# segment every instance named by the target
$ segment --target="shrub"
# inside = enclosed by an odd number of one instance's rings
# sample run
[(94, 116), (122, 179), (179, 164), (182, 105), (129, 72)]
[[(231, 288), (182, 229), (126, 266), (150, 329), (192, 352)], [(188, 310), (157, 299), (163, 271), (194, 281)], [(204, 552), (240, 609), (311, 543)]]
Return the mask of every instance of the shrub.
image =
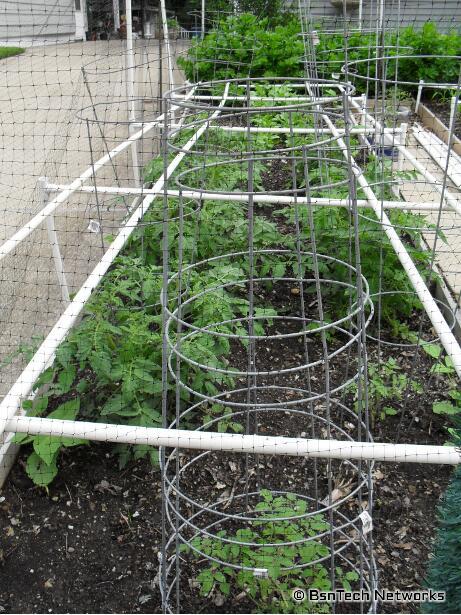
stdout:
[[(422, 607), (422, 614), (445, 614), (458, 612), (461, 604), (461, 568), (460, 564), (461, 558), (461, 467), (457, 466), (439, 509), (439, 527), (434, 554), (430, 562), (426, 583), (427, 587), (440, 591), (446, 591), (446, 600), (442, 603), (425, 603)], [(458, 420), (456, 435), (457, 445), (461, 444), (461, 431)]]
[(303, 43), (300, 34), (300, 23), (294, 19), (289, 19), (288, 23), (271, 28), (268, 18), (260, 19), (249, 13), (236, 17), (232, 16), (220, 22), (219, 27), (208, 34), (205, 38), (192, 46), (186, 58), (180, 58), (179, 63), (189, 80), (206, 81), (250, 76), (255, 77), (272, 76), (301, 77), (303, 73), (302, 59), (303, 53)]

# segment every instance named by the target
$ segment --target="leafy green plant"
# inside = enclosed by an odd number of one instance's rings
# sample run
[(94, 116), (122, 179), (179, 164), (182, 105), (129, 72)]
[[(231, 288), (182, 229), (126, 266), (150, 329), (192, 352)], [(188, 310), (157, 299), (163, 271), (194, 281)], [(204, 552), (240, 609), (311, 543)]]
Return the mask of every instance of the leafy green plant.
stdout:
[(217, 404), (212, 404), (206, 411), (202, 419), (203, 425), (207, 425), (217, 417), (219, 418), (215, 429), (219, 432), (227, 432), (231, 431), (235, 433), (240, 433), (244, 431), (244, 426), (239, 422), (232, 419), (233, 410), (229, 408), (223, 408)]
[(432, 409), (435, 414), (452, 416), (461, 413), (461, 394), (455, 377), (456, 373), (452, 359), (447, 355), (443, 356), (443, 347), (438, 343), (427, 343), (422, 345), (423, 349), (431, 358), (435, 359), (435, 363), (431, 368), (431, 373), (442, 376), (447, 380), (448, 390), (447, 395), (448, 399), (440, 400), (433, 403)]
[[(58, 472), (57, 461), (60, 449), (86, 444), (87, 441), (77, 438), (61, 437), (42, 435), (31, 436), (27, 434), (19, 434), (14, 437), (14, 442), (20, 444), (32, 443), (33, 451), (28, 458), (26, 466), (26, 472), (36, 485), (47, 487), (53, 480)], [(77, 397), (61, 404), (54, 410), (47, 415), (48, 419), (75, 420), (80, 407), (80, 399)], [(29, 416), (40, 416), (44, 414), (48, 405), (49, 398), (45, 396), (33, 401), (24, 401), (24, 407), (27, 411)]]
[[(404, 393), (408, 390), (418, 393), (422, 393), (423, 391), (421, 384), (415, 380), (409, 380), (407, 375), (403, 372), (396, 360), (391, 357), (385, 362), (379, 364), (371, 362), (368, 363), (368, 399), (372, 422), (373, 426), (377, 417), (383, 420), (388, 416), (395, 416), (399, 411), (393, 406), (384, 402), (394, 402), (402, 400)], [(358, 385), (354, 382), (350, 387), (356, 398), (358, 393)], [(358, 401), (354, 403), (358, 408)]]
[[(216, 538), (201, 536), (193, 538), (189, 545), (183, 545), (182, 550), (190, 553), (203, 561), (203, 553), (224, 563), (213, 562), (200, 571), (196, 578), (202, 596), (207, 596), (214, 592), (219, 592), (226, 597), (243, 591), (254, 605), (255, 612), (300, 613), (329, 613), (329, 606), (304, 602), (298, 607), (291, 598), (291, 591), (297, 587), (327, 590), (332, 588), (330, 574), (323, 562), (309, 564), (319, 559), (328, 560), (329, 548), (314, 536), (328, 534), (329, 526), (321, 514), (302, 517), (307, 511), (307, 502), (291, 494), (278, 496), (267, 490), (260, 490), (261, 501), (254, 507), (259, 517), (247, 526), (232, 534), (221, 530)], [(351, 590), (351, 584), (359, 578), (356, 572), (344, 572), (339, 566), (335, 571), (336, 585)], [(258, 576), (253, 573), (254, 569), (262, 571)]]
[(289, 17), (287, 24), (271, 27), (267, 17), (261, 18), (248, 13), (237, 16), (230, 16), (219, 23), (216, 28), (208, 33), (204, 39), (192, 45), (186, 58), (178, 60), (188, 79), (196, 81), (204, 81), (250, 76), (302, 76), (302, 64), (303, 44), (300, 35), (300, 23), (296, 20)]
[[(161, 426), (161, 378), (162, 356), (160, 294), (162, 285), (161, 266), (161, 235), (160, 212), (153, 211), (145, 217), (143, 226), (135, 231), (124, 251), (117, 259), (86, 306), (83, 318), (57, 350), (55, 363), (40, 375), (34, 386), (37, 396), (33, 403), (26, 401), (23, 408), (36, 415), (109, 422), (152, 427)], [(190, 278), (191, 292), (198, 295), (208, 288), (183, 314), (196, 327), (215, 322), (232, 321), (238, 323), (219, 326), (221, 332), (247, 334), (238, 320), (248, 315), (248, 302), (242, 297), (238, 280), (247, 278), (243, 257), (233, 265), (211, 265), (202, 271), (194, 271)], [(236, 249), (245, 250), (248, 244), (248, 226), (244, 211), (239, 204), (210, 201), (202, 207), (199, 237), (194, 218), (187, 218), (184, 227), (185, 262), (195, 253), (200, 260)], [(80, 444), (78, 440), (52, 440), (47, 454), (48, 440), (38, 446), (39, 439), (17, 436), (17, 442), (34, 447), (26, 470), (37, 485), (47, 486), (57, 474), (59, 454), (63, 447)], [(231, 351), (229, 340), (224, 337), (200, 334), (183, 343), (181, 350), (191, 360), (219, 368), (226, 364), (226, 357)], [(182, 376), (195, 391), (216, 394), (220, 387), (232, 385), (234, 379), (221, 373), (201, 370), (189, 365), (182, 367)], [(284, 240), (275, 225), (259, 215), (254, 218), (255, 248), (261, 248)], [(114, 447), (122, 468), (129, 460), (149, 456), (154, 465), (158, 459), (158, 450), (145, 446), (118, 445)], [(261, 335), (275, 312), (270, 306), (256, 304), (254, 315), (265, 317), (255, 321), (254, 335)], [(171, 263), (176, 263), (176, 238), (179, 231), (178, 221), (170, 224), (172, 252)], [(241, 426), (224, 415), (219, 425), (220, 430), (238, 431)], [(70, 396), (74, 399), (73, 414), (65, 417), (59, 413), (69, 412), (69, 406), (60, 407)], [(237, 283), (227, 290), (218, 287), (227, 281)], [(268, 271), (277, 265), (267, 262)], [(24, 346), (24, 352), (30, 353), (34, 350)], [(188, 394), (183, 392), (183, 402), (187, 402)], [(172, 201), (172, 215), (176, 214)]]

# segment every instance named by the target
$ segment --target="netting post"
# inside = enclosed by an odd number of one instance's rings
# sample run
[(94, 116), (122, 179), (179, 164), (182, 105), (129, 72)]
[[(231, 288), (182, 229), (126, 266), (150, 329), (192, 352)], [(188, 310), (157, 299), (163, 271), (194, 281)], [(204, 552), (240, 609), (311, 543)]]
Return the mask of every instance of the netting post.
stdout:
[(169, 82), (169, 89), (174, 88), (174, 82), (172, 62), (168, 27), (165, 0), (160, 0), (161, 13), (162, 21), (162, 26), (165, 44), (166, 49), (168, 66)]
[[(63, 261), (60, 249), (58, 237), (55, 226), (54, 217), (52, 214), (46, 217), (46, 225), (48, 238), (51, 246), (53, 259), (61, 291), (62, 298), (66, 303), (70, 302), (69, 290), (66, 278)], [(37, 183), (37, 187), (39, 194), (39, 198), (42, 202), (44, 208), (47, 204), (49, 199), (49, 193), (47, 189), (47, 177), (40, 177)]]
[(203, 39), (205, 35), (205, 0), (202, 0), (201, 7), (201, 38)]
[(416, 101), (415, 106), (415, 115), (418, 111), (419, 107), (421, 101), (422, 91), (424, 83), (424, 79), (420, 79), (418, 88)]
[[(405, 147), (406, 143), (406, 139), (408, 128), (408, 123), (402, 123), (400, 127), (400, 133), (397, 138), (398, 138), (398, 143), (401, 147)], [(403, 172), (403, 168), (405, 157), (401, 149), (399, 147), (398, 152), (398, 173), (400, 174)], [(394, 193), (397, 198), (400, 198), (400, 185), (402, 184), (402, 180), (401, 175), (399, 175), (398, 183), (394, 184), (392, 188)], [(393, 143), (396, 137), (393, 136)]]
[[(126, 84), (128, 103), (129, 135), (131, 137), (135, 128), (134, 124), (136, 120), (135, 81), (134, 55), (133, 50), (132, 8), (131, 0), (126, 0), (126, 22), (127, 28), (126, 51)], [(133, 176), (136, 186), (140, 186), (139, 166), (138, 159), (137, 142), (133, 142), (131, 146), (131, 153), (133, 169)]]
[(451, 132), (452, 128), (452, 127), (454, 123), (455, 117), (457, 111), (457, 107), (459, 103), (458, 99), (457, 101), (457, 96), (455, 95), (456, 96), (452, 96), (451, 100), (450, 109), (450, 116), (449, 125), (448, 127)]

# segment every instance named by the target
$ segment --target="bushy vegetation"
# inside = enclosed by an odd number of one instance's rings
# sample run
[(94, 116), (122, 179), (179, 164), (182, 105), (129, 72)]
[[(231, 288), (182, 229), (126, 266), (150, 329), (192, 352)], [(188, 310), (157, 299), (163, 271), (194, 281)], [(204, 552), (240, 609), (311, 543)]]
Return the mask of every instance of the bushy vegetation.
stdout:
[[(161, 315), (160, 307), (162, 242), (161, 208), (159, 203), (147, 214), (85, 308), (84, 317), (57, 350), (55, 363), (39, 377), (34, 389), (45, 387), (47, 392), (24, 404), (29, 415), (108, 422), (157, 427), (161, 425), (161, 368), (162, 364)], [(199, 230), (196, 216), (186, 216), (182, 225), (184, 252), (181, 264), (205, 260), (217, 255), (248, 250), (249, 225), (242, 204), (223, 201), (205, 201), (201, 208)], [(411, 292), (411, 285), (386, 237), (376, 238), (377, 225), (372, 211), (364, 210), (360, 224), (362, 270), (374, 293), (382, 286), (404, 291), (398, 302), (392, 297), (383, 300), (382, 319), (391, 327), (397, 327), (401, 319), (408, 318), (419, 303)], [(189, 283), (193, 295), (227, 282), (235, 283), (227, 289), (210, 290), (190, 305), (186, 317), (194, 326), (246, 317), (249, 304), (235, 282), (248, 277), (248, 264), (243, 256), (223, 264), (217, 261), (191, 273)], [(190, 155), (177, 173), (188, 167), (198, 169), (193, 183), (205, 181), (208, 189), (236, 191), (247, 189), (248, 165), (237, 156), (251, 147), (270, 148), (295, 144), (286, 135), (260, 134), (249, 142), (246, 133), (227, 133), (216, 129), (207, 137), (206, 150), (215, 151), (225, 147), (232, 162), (223, 162), (221, 158), (207, 153), (206, 171), (200, 154)], [(355, 262), (354, 249), (350, 247), (350, 213), (345, 209), (320, 207), (313, 211), (318, 253), (334, 255), (347, 262)], [(26, 471), (37, 484), (47, 486), (57, 474), (60, 450), (82, 441), (37, 436), (17, 435), (15, 441), (33, 446)], [(272, 221), (264, 215), (255, 215), (253, 225), (254, 248), (294, 248), (293, 207), (276, 211)], [(221, 367), (232, 350), (228, 338), (198, 334), (182, 344), (182, 353), (190, 359), (216, 367)], [(232, 379), (217, 372), (199, 370), (190, 365), (183, 377), (197, 393), (214, 394), (233, 383)], [(263, 276), (298, 276), (294, 255), (283, 257), (271, 254), (258, 257), (257, 266)], [(329, 181), (339, 184), (330, 190), (330, 197), (345, 198), (348, 192), (346, 167), (333, 162), (338, 155), (333, 149), (329, 166)], [(149, 455), (156, 464), (157, 452), (152, 447), (117, 445), (116, 449), (121, 467), (131, 460)], [(430, 255), (419, 247), (421, 232), (401, 233), (413, 258), (424, 272)], [(255, 124), (282, 126), (289, 120), (285, 111), (255, 115)], [(170, 264), (173, 272), (178, 268), (177, 239), (180, 225), (177, 220), (170, 223)], [(270, 160), (256, 160), (253, 164), (254, 188), (263, 189), (263, 179), (270, 169)], [(331, 318), (349, 304), (350, 296), (341, 288), (329, 302)], [(348, 283), (345, 271), (333, 261), (323, 264), (321, 275)], [(322, 180), (318, 161), (311, 161), (309, 172), (311, 193), (314, 197)], [(154, 181), (162, 171), (162, 159), (153, 159), (145, 171), (145, 181)], [(255, 304), (255, 314), (267, 322), (277, 313), (272, 306), (260, 302)], [(402, 212), (395, 212), (403, 226), (423, 225), (423, 218)], [(295, 126), (304, 126), (313, 120), (311, 114), (295, 113), (291, 119)], [(236, 324), (220, 325), (220, 330), (230, 333), (246, 333), (237, 319)], [(296, 167), (298, 185), (303, 185), (305, 166), (298, 160)], [(298, 208), (299, 221), (304, 228), (309, 229), (306, 208)], [(276, 90), (282, 98), (294, 94), (287, 85)], [(170, 200), (171, 216), (178, 215), (178, 202)], [(364, 167), (367, 175), (372, 181), (375, 162)], [(261, 85), (257, 93), (270, 95), (270, 86)], [(256, 320), (255, 334), (264, 334), (264, 326)], [(186, 126), (180, 139), (188, 139), (190, 130)], [(287, 173), (287, 189), (292, 181), (291, 173)], [(379, 246), (385, 254), (380, 264)], [(187, 403), (189, 397), (183, 392), (182, 402)], [(309, 259), (304, 259), (303, 266), (310, 267)], [(379, 277), (380, 267), (383, 273), (381, 283)]]
[[(32, 416), (156, 427), (162, 425), (162, 316), (159, 300), (162, 284), (162, 214), (160, 205), (148, 212), (84, 309), (83, 318), (57, 350), (55, 362), (35, 382), (36, 398), (24, 402), (24, 409)], [(307, 503), (293, 495), (276, 497), (269, 491), (261, 490), (261, 501), (254, 507), (261, 517), (249, 527), (221, 532), (219, 539), (197, 535), (182, 549), (232, 564), (228, 566), (203, 561), (195, 581), (204, 597), (217, 590), (226, 597), (242, 591), (254, 602), (256, 612), (329, 612), (329, 607), (309, 604), (293, 605), (290, 591), (299, 586), (331, 589), (330, 571), (322, 562), (310, 563), (328, 557), (329, 547), (320, 540), (304, 540), (330, 530), (330, 524), (319, 514), (304, 519)], [(281, 23), (247, 14), (226, 19), (202, 41), (194, 44), (182, 64), (188, 78), (197, 81), (243, 77), (302, 77), (303, 46), (299, 24), (292, 16)], [(347, 209), (320, 207), (312, 210), (317, 252), (353, 263), (359, 255), (363, 272), (373, 294), (390, 288), (396, 295), (382, 296), (381, 321), (395, 335), (414, 344), (416, 335), (408, 326), (415, 309), (420, 308), (409, 280), (372, 210), (362, 210), (358, 223), (360, 256), (351, 242), (351, 214)], [(239, 202), (204, 201), (199, 213), (169, 224), (170, 270), (219, 255), (247, 251), (249, 227), (245, 209)], [(195, 327), (220, 322), (220, 333), (247, 335), (241, 319), (249, 315), (249, 304), (243, 291), (249, 265), (242, 255), (225, 264), (210, 261), (205, 268), (192, 269), (187, 280), (191, 293), (201, 298), (188, 306), (184, 317)], [(438, 547), (429, 578), (431, 586), (450, 590), (450, 605), (457, 605), (461, 576), (456, 568), (446, 580), (445, 556), (456, 562), (460, 553), (459, 480), (458, 472), (444, 504)], [(421, 394), (421, 383), (409, 379), (394, 360), (389, 359), (381, 365), (370, 363), (368, 393), (373, 422), (397, 414), (391, 400), (401, 400), (408, 389)], [(254, 249), (295, 247), (294, 220), (306, 231), (304, 241), (309, 250), (309, 222), (306, 208), (283, 208), (267, 216), (257, 206), (253, 224)], [(25, 470), (35, 483), (46, 488), (56, 476), (62, 449), (87, 444), (82, 439), (19, 435), (14, 440), (31, 448)], [(198, 170), (196, 179), (205, 182), (207, 189), (236, 191), (247, 189), (248, 172), (245, 158), (234, 164), (208, 154), (205, 169), (201, 155), (189, 155), (185, 164)], [(230, 159), (252, 149), (265, 150), (306, 145), (309, 138), (269, 134), (247, 135), (216, 130), (206, 138), (209, 153), (225, 147)], [(233, 352), (228, 338), (199, 333), (181, 345), (181, 353), (195, 362), (219, 369)], [(421, 248), (422, 229), (429, 225), (424, 217), (396, 210), (390, 214), (414, 262), (425, 277), (431, 255)], [(459, 53), (459, 36), (438, 34), (430, 23), (420, 33), (408, 28), (401, 36), (400, 45), (411, 45), (415, 54), (443, 48), (445, 54)], [(411, 59), (400, 61), (400, 79), (454, 81), (453, 65), (435, 58), (420, 64)], [(181, 376), (197, 394), (213, 395), (235, 384), (231, 375), (197, 369), (192, 362)], [(257, 268), (267, 277), (300, 276), (293, 256), (281, 258), (271, 255), (256, 257)], [(310, 125), (309, 114), (274, 111), (253, 117), (254, 126), (305, 127)], [(327, 61), (325, 71), (340, 69), (345, 59), (342, 36), (321, 35), (318, 57)], [(333, 159), (339, 152), (330, 151), (328, 165), (331, 198), (346, 198), (349, 194), (346, 168)], [(386, 163), (372, 157), (362, 165), (366, 179), (389, 184), (397, 175)], [(150, 446), (115, 446), (121, 468), (131, 459), (147, 457), (156, 465), (158, 452)], [(356, 33), (349, 38), (350, 59), (368, 58), (375, 37)], [(426, 352), (438, 361), (433, 372), (451, 376), (453, 368), (438, 344), (424, 345)], [(434, 403), (434, 413), (457, 414), (461, 406), (459, 393), (450, 384), (449, 399)], [(324, 305), (329, 319), (352, 301), (343, 287)], [(320, 164), (310, 161), (308, 178), (312, 197), (323, 195)], [(263, 189), (265, 175), (270, 174), (270, 160), (253, 161), (254, 189)], [(287, 83), (276, 89), (261, 83), (255, 91), (260, 96), (290, 97), (295, 93)], [(339, 264), (325, 263), (319, 273), (329, 279), (348, 282)], [(266, 325), (277, 313), (273, 306), (257, 298), (254, 316), (264, 316)], [(147, 184), (159, 177), (164, 162), (159, 157), (146, 166), (144, 179)], [(335, 568), (336, 583), (348, 589), (357, 579), (356, 573)], [(240, 431), (244, 428), (223, 415), (217, 425), (219, 431)], [(211, 407), (201, 416), (189, 416), (190, 428), (208, 422), (215, 409)], [(298, 186), (303, 186), (305, 167), (297, 162), (293, 171)], [(179, 202), (170, 199), (171, 217), (177, 217)], [(250, 570), (267, 568), (267, 577), (256, 577)], [(182, 232), (184, 251), (180, 261), (177, 238)], [(255, 335), (263, 335), (265, 327), (255, 320)], [(190, 395), (182, 390), (181, 401), (187, 405)], [(358, 153), (358, 141), (351, 140), (353, 154)], [(312, 264), (306, 259), (299, 265), (305, 270)], [(294, 175), (288, 171), (287, 190)], [(352, 384), (351, 397), (358, 391)], [(180, 290), (172, 285), (172, 295)]]
[[(461, 35), (455, 31), (447, 34), (439, 32), (435, 24), (427, 21), (420, 30), (410, 26), (402, 30), (398, 36), (394, 33), (388, 33), (377, 47), (375, 34), (352, 33), (347, 39), (348, 61), (367, 60), (376, 57), (400, 55), (398, 62), (389, 60), (386, 66), (386, 74), (391, 82), (395, 77), (400, 81), (409, 83), (401, 87), (414, 94), (417, 90), (417, 84), (421, 79), (428, 83), (452, 84), (458, 81), (460, 60), (454, 57), (453, 60), (443, 56), (461, 56)], [(330, 70), (339, 72), (345, 61), (344, 38), (341, 34), (327, 35), (320, 33), (320, 43), (317, 49), (318, 59), (326, 62), (323, 72), (325, 78)], [(375, 77), (377, 67), (382, 72), (382, 65), (374, 62), (363, 61), (355, 66), (359, 75)], [(359, 91), (364, 89), (365, 82), (355, 78), (354, 82)], [(426, 58), (415, 58), (411, 56), (431, 56)]]
[[(122, 255), (116, 261), (85, 308), (84, 317), (57, 350), (55, 363), (41, 375), (35, 384), (34, 390), (46, 385), (46, 393), (23, 403), (30, 416), (50, 416), (54, 418), (87, 420), (155, 427), (161, 426), (161, 372), (162, 358), (160, 294), (162, 284), (161, 267), (161, 213), (157, 209), (146, 215), (143, 226), (137, 231)], [(245, 212), (238, 203), (207, 202), (201, 216), (200, 239), (196, 243), (198, 260), (235, 250), (246, 250), (248, 242), (248, 228), (245, 222)], [(35, 483), (46, 487), (58, 472), (57, 461), (62, 448), (83, 443), (62, 438), (35, 436), (16, 435), (16, 443), (32, 444), (33, 450), (28, 460), (27, 472)], [(193, 324), (201, 325), (204, 316), (212, 322), (234, 318), (248, 312), (247, 300), (220, 289), (206, 294), (188, 316)], [(227, 338), (202, 335), (181, 350), (191, 358), (215, 366), (230, 350)], [(195, 273), (190, 281), (193, 291), (198, 292), (226, 281), (226, 276), (231, 280), (245, 279), (247, 274), (238, 260), (233, 267), (209, 266), (203, 273)], [(213, 394), (224, 381), (219, 375), (190, 368), (187, 378), (195, 390)], [(255, 224), (255, 247), (261, 249), (274, 242), (284, 240), (272, 223), (256, 215)], [(151, 447), (118, 445), (116, 449), (122, 468), (131, 458), (138, 459), (149, 454), (153, 462), (157, 462), (157, 451)], [(195, 245), (195, 218), (189, 218), (184, 229), (184, 244)], [(178, 236), (178, 223), (171, 223), (171, 240)], [(172, 240), (171, 264), (177, 262), (176, 245)], [(264, 310), (264, 306), (257, 306), (256, 310)], [(234, 331), (229, 324), (228, 332)]]
[[(331, 577), (323, 562), (329, 555), (331, 549), (319, 540), (313, 540), (316, 535), (329, 532), (330, 526), (322, 514), (307, 516), (308, 508), (306, 500), (300, 499), (293, 494), (274, 496), (270, 491), (262, 489), (260, 493), (260, 501), (255, 508), (257, 519), (251, 522), (248, 527), (239, 529), (233, 535), (222, 529), (216, 538), (200, 536), (192, 539), (190, 545), (183, 545), (182, 551), (192, 552), (196, 558), (202, 558), (204, 554), (222, 562), (228, 562), (232, 566), (227, 566), (214, 562), (202, 570), (197, 577), (201, 595), (205, 597), (218, 590), (225, 596), (234, 596), (243, 590), (252, 601), (255, 613), (330, 613), (330, 605), (305, 601), (297, 605), (290, 596), (297, 587), (307, 587), (327, 591), (332, 589)], [(336, 587), (340, 586), (351, 591), (351, 584), (360, 578), (355, 571), (347, 572), (336, 566)], [(251, 569), (267, 569), (267, 576), (255, 576)], [(309, 562), (324, 560), (313, 565)]]
[(251, 76), (255, 77), (272, 76), (297, 77), (302, 75), (303, 70), (302, 57), (304, 49), (298, 20), (292, 18), (284, 25), (278, 25), (271, 27), (269, 18), (259, 18), (252, 14), (248, 13), (238, 16), (232, 16), (220, 22), (219, 27), (209, 32), (203, 41), (198, 42), (191, 47), (187, 57), (178, 61), (189, 80), (202, 81)]
[[(272, 76), (301, 77), (304, 73), (303, 58), (304, 49), (300, 22), (292, 15), (286, 18), (284, 25), (275, 25), (269, 18), (259, 19), (250, 13), (223, 19), (215, 29), (209, 32), (203, 41), (196, 42), (191, 48), (187, 57), (181, 61), (188, 79), (200, 81), (249, 76), (255, 77)], [(368, 59), (379, 56), (411, 56), (399, 58), (398, 67), (392, 60), (387, 63), (387, 74), (391, 80), (398, 74), (398, 80), (415, 84), (421, 79), (433, 83), (457, 83), (459, 71), (459, 59), (438, 56), (461, 56), (461, 35), (455, 31), (446, 34), (438, 31), (435, 23), (427, 22), (420, 30), (410, 26), (401, 31), (398, 38), (395, 33), (388, 33), (377, 47), (375, 34), (355, 32), (347, 37), (348, 61), (367, 60), (357, 65), (358, 73), (374, 78), (377, 64)], [(346, 60), (344, 34), (324, 34), (319, 26), (320, 43), (316, 48), (319, 72), (323, 78), (331, 78), (331, 72), (340, 72)], [(359, 92), (365, 90), (365, 82), (355, 78), (354, 82)], [(408, 85), (404, 88), (413, 94), (416, 90), (416, 86)], [(427, 55), (432, 57), (420, 59), (410, 57), (417, 55)]]

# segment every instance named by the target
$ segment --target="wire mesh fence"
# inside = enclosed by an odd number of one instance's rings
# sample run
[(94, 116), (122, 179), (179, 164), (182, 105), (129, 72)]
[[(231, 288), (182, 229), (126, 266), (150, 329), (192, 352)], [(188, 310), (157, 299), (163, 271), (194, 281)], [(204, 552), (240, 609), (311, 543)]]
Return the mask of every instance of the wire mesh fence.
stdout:
[[(56, 6), (48, 18), (33, 8), (29, 24), (15, 25), (13, 2), (7, 2), (5, 40), (28, 45), (26, 53), (1, 60), (2, 138), (1, 352), (0, 465), (9, 469), (18, 444), (27, 447), (26, 472), (37, 485), (48, 488), (58, 474), (63, 451), (93, 440), (115, 443), (120, 466), (145, 458), (159, 468), (161, 531), (155, 583), (162, 612), (230, 608), (272, 612), (344, 612), (344, 595), (327, 605), (292, 598), (297, 588), (362, 592), (353, 612), (377, 612), (380, 584), (373, 539), (376, 461), (452, 464), (460, 462), (456, 446), (444, 446), (447, 417), (460, 411), (457, 379), (460, 374), (458, 232), (460, 167), (457, 145), (460, 60), (453, 34), (441, 34), (447, 53), (426, 53), (409, 35), (410, 3), (339, 3), (339, 7), (300, 2), (276, 25), (236, 11), (191, 13), (185, 30), (165, 5), (92, 3), (87, 6)], [(442, 92), (449, 114), (443, 131), (428, 125), (427, 92)], [(431, 8), (445, 33), (456, 22)]]

